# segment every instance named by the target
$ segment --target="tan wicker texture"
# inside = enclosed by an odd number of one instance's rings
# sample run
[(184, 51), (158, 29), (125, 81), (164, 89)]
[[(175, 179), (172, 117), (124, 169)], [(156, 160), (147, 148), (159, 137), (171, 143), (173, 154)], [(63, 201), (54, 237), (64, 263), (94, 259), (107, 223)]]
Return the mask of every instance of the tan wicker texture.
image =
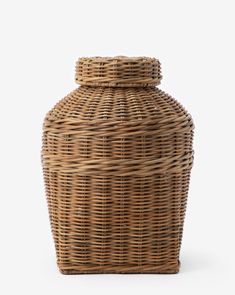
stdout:
[(56, 248), (58, 267), (63, 274), (94, 273), (176, 273), (179, 269), (179, 256), (190, 174), (193, 158), (192, 144), (193, 132), (193, 125), (191, 117), (179, 103), (164, 92), (152, 86), (160, 82), (160, 65), (157, 60), (149, 58), (81, 58), (76, 67), (76, 80), (83, 85), (61, 100), (47, 115), (44, 122), (42, 160), (51, 225)]
[(154, 86), (159, 85), (162, 77), (160, 71), (160, 62), (154, 58), (138, 57), (133, 58), (129, 57), (121, 57), (109, 58), (103, 58), (99, 57), (93, 58), (80, 58), (77, 63), (76, 68), (76, 82), (81, 85), (98, 86), (116, 86), (127, 87)]

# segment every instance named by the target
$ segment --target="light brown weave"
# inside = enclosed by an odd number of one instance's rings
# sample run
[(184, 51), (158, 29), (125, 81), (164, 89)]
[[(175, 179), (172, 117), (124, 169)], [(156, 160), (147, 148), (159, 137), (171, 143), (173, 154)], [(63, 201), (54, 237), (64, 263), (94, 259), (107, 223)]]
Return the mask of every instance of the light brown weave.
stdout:
[(137, 57), (133, 58), (129, 57), (121, 57), (109, 58), (104, 58), (100, 57), (92, 58), (80, 58), (76, 66), (76, 82), (81, 85), (100, 86), (106, 86), (113, 87), (111, 86), (128, 87), (151, 86), (159, 85), (162, 77), (160, 71), (160, 63), (156, 58)]
[(47, 115), (44, 122), (42, 160), (51, 225), (56, 248), (58, 266), (63, 274), (92, 273), (176, 273), (179, 269), (179, 256), (190, 174), (193, 158), (192, 144), (193, 126), (191, 117), (176, 100), (154, 86), (159, 84), (161, 77), (159, 60), (149, 58), (128, 58), (124, 57), (106, 58), (81, 58), (76, 65), (76, 81), (82, 85), (59, 102)]

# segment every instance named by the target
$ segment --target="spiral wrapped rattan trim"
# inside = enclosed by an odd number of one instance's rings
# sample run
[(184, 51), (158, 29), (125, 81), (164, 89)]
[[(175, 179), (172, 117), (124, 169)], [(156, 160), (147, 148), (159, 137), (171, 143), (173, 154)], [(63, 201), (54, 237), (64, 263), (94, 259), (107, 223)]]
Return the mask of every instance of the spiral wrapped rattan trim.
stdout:
[(130, 57), (119, 56), (115, 57), (101, 57), (81, 58), (77, 61), (76, 68), (76, 82), (81, 85), (93, 86), (126, 87), (139, 87), (154, 86), (159, 85), (162, 77), (161, 74), (161, 68), (160, 63), (157, 59), (153, 58), (145, 57)]

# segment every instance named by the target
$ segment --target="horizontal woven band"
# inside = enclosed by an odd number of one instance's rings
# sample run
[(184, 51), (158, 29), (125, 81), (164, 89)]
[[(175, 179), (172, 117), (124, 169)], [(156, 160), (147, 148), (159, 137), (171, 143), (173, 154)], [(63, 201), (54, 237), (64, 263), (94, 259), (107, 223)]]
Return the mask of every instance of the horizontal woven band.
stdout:
[(140, 265), (142, 266), (135, 265), (131, 265), (127, 264), (123, 266), (124, 265), (114, 265), (110, 266), (104, 265), (106, 266), (100, 265), (84, 265), (86, 266), (81, 265), (77, 266), (76, 264), (72, 265), (68, 265), (61, 263), (57, 263), (60, 268), (62, 273), (69, 274), (91, 273), (177, 273), (179, 270), (180, 262), (178, 261), (172, 261), (174, 262), (170, 262), (160, 265), (161, 266), (151, 265)]
[(185, 169), (190, 169), (192, 164), (193, 158), (193, 153), (190, 153), (182, 155), (177, 155), (159, 158), (159, 159), (154, 158), (146, 159), (147, 158), (130, 160), (124, 159), (111, 159), (107, 158), (91, 159), (81, 159), (78, 163), (76, 158), (70, 157), (64, 157), (63, 159), (55, 155), (44, 155), (43, 160), (44, 164), (49, 166), (52, 171), (65, 172), (80, 173), (84, 175), (97, 175), (98, 172), (100, 176), (101, 175), (116, 175), (120, 176), (137, 175), (152, 175), (158, 173), (170, 172), (175, 173), (180, 172)]
[(157, 59), (153, 58), (143, 57), (128, 57), (118, 56), (116, 57), (102, 57), (80, 58), (76, 65), (76, 82), (81, 85), (95, 86), (124, 87), (139, 87), (154, 86), (159, 85), (162, 77), (161, 74), (161, 68), (160, 63)]
[(191, 117), (188, 113), (187, 115), (177, 116), (169, 116), (165, 119), (155, 120), (143, 120), (121, 121), (99, 120), (94, 121), (84, 120), (71, 119), (51, 120), (46, 119), (44, 122), (44, 127), (46, 131), (52, 132), (58, 136), (68, 135), (72, 135), (97, 136), (97, 135), (102, 136), (112, 135), (112, 138), (123, 136), (122, 137), (133, 135), (143, 135), (143, 129), (144, 131), (144, 135), (163, 134), (165, 135), (170, 134), (177, 132), (189, 132), (194, 129), (193, 121)]

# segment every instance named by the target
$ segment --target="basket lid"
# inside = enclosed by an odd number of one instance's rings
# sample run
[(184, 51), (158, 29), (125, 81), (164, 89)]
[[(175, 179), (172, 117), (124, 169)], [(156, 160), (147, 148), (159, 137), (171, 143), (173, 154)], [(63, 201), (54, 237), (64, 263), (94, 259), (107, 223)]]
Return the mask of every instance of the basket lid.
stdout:
[(81, 85), (94, 86), (122, 87), (141, 87), (154, 86), (159, 85), (162, 77), (161, 74), (161, 68), (160, 63), (157, 59), (148, 57), (135, 57), (117, 56), (115, 57), (87, 57), (81, 58), (77, 61), (76, 66), (76, 74), (75, 78), (77, 83)]

